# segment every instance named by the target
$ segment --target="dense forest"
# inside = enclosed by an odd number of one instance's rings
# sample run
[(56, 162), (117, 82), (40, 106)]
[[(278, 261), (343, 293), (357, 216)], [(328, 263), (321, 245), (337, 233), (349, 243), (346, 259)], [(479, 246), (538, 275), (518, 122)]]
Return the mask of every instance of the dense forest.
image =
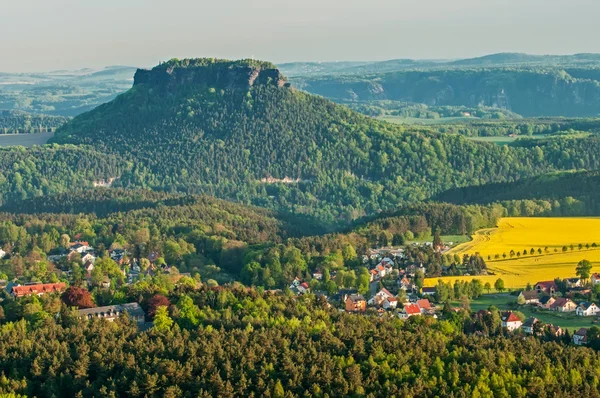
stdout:
[(0, 326), (0, 372), (0, 392), (13, 392), (30, 396), (96, 396), (231, 397), (235, 396), (290, 397), (362, 396), (371, 397), (398, 396), (444, 396), (463, 397), (508, 396), (514, 397), (567, 395), (596, 396), (600, 355), (589, 348), (567, 347), (559, 338), (507, 337), (500, 328), (498, 311), (493, 311), (484, 319), (471, 318), (468, 312), (447, 313), (447, 319), (442, 321), (424, 317), (414, 317), (407, 321), (347, 314), (328, 308), (324, 300), (310, 296), (274, 295), (240, 287), (230, 289), (184, 286), (172, 289), (146, 282), (144, 296), (147, 304), (162, 303), (155, 309), (154, 328), (142, 333), (126, 318), (113, 323), (74, 318), (65, 308), (57, 319), (46, 315), (40, 303), (28, 306), (24, 320)]

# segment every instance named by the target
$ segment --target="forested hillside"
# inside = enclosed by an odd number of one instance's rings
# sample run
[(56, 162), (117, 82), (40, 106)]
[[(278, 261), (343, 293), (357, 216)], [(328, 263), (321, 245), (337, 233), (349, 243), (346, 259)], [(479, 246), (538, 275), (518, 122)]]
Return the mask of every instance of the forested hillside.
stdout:
[(299, 88), (338, 101), (358, 101), (367, 102), (379, 100), (390, 100), (438, 106), (495, 107), (505, 109), (524, 116), (574, 116), (583, 117), (598, 116), (600, 112), (600, 72), (596, 67), (590, 68), (575, 67), (567, 68), (544, 67), (532, 68), (500, 68), (491, 66), (486, 68), (458, 67), (433, 70), (410, 70), (372, 74), (344, 74), (309, 76), (302, 76), (292, 79), (292, 83)]
[(160, 190), (202, 193), (297, 213), (315, 215), (328, 222), (353, 219), (404, 204), (422, 200), (447, 189), (487, 183), (512, 181), (556, 170), (597, 169), (600, 165), (600, 141), (597, 137), (553, 139), (539, 146), (534, 144), (511, 148), (473, 142), (454, 135), (419, 132), (370, 119), (324, 99), (292, 89), (273, 65), (256, 61), (176, 60), (158, 66), (151, 71), (138, 71), (133, 89), (113, 101), (78, 117), (57, 131), (55, 143), (91, 144), (96, 150), (118, 156), (126, 165), (115, 184), (124, 187), (146, 187)]

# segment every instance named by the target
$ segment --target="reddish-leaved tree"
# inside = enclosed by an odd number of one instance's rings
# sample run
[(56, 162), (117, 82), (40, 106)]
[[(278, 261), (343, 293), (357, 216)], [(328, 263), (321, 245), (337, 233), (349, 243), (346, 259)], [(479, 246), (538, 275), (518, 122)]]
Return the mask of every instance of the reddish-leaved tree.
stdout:
[(153, 319), (156, 313), (157, 308), (161, 306), (164, 306), (168, 307), (170, 306), (170, 302), (168, 298), (163, 295), (157, 294), (151, 298), (149, 299), (147, 304), (148, 308), (148, 312), (147, 312), (149, 319)]
[(80, 309), (91, 308), (96, 307), (91, 294), (87, 289), (85, 289), (75, 286), (71, 286), (65, 291), (61, 297), (62, 301), (69, 307), (77, 307)]

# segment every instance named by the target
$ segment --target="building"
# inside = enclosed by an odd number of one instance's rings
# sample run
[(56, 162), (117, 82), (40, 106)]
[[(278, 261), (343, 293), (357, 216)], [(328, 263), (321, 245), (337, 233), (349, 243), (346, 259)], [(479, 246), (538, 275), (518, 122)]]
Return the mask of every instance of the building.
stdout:
[(394, 297), (394, 295), (385, 288), (383, 288), (377, 293), (368, 301), (368, 305), (371, 305), (382, 306), (385, 300), (388, 298)]
[(523, 291), (519, 294), (519, 298), (521, 298), (524, 300), (525, 304), (539, 304), (539, 298), (538, 293), (534, 290), (530, 291)]
[(534, 325), (540, 321), (537, 318), (533, 317), (529, 317), (522, 325), (521, 327), (525, 334), (533, 335), (534, 333)]
[(419, 299), (416, 304), (418, 305), (422, 314), (426, 313), (433, 310), (433, 309), (429, 300), (427, 299)]
[(510, 331), (514, 331), (522, 326), (522, 322), (518, 316), (514, 313), (510, 311), (502, 313), (501, 320), (501, 327), (506, 328)]
[(591, 281), (593, 285), (600, 284), (600, 274), (596, 273), (593, 273), (591, 277)]
[(577, 306), (576, 310), (576, 314), (579, 316), (595, 316), (599, 314), (600, 312), (600, 308), (593, 303), (591, 302), (582, 302)]
[(85, 318), (89, 319), (98, 318), (105, 319), (109, 321), (113, 321), (124, 313), (127, 313), (133, 320), (139, 324), (143, 324), (145, 321), (145, 313), (139, 304), (134, 302), (126, 304), (82, 309), (78, 310), (78, 314), (80, 318)]
[(316, 270), (312, 275), (313, 279), (320, 280), (322, 280), (324, 275), (322, 274), (324, 273), (320, 270)]
[(383, 308), (386, 309), (393, 309), (397, 308), (398, 300), (398, 298), (396, 297), (387, 297), (383, 302)]
[(549, 295), (553, 295), (558, 289), (558, 288), (557, 284), (553, 281), (541, 281), (543, 282), (539, 282), (534, 286), (534, 290), (539, 294), (545, 293)]
[(588, 329), (584, 328), (580, 328), (577, 332), (575, 332), (573, 336), (573, 340), (574, 344), (579, 345), (583, 345), (587, 344), (587, 335)]
[(550, 307), (549, 309), (552, 310), (559, 312), (572, 312), (576, 311), (577, 307), (577, 305), (571, 300), (567, 298), (556, 298), (554, 302)]
[(571, 289), (572, 288), (577, 288), (582, 286), (582, 282), (580, 278), (568, 278), (564, 280), (567, 287), (567, 288)]
[(421, 315), (421, 311), (420, 307), (416, 304), (409, 304), (404, 306), (403, 310), (399, 313), (399, 317), (402, 319), (407, 319), (412, 316), (419, 316)]
[(542, 308), (546, 309), (550, 309), (550, 308), (555, 301), (556, 300), (554, 297), (550, 296), (543, 296), (543, 297), (539, 299), (539, 303), (538, 305)]
[(345, 302), (345, 307), (346, 311), (351, 312), (365, 312), (367, 303), (365, 299), (362, 295), (358, 294), (351, 294), (346, 297)]
[(33, 295), (41, 296), (41, 295), (53, 293), (62, 293), (66, 289), (66, 285), (63, 281), (59, 283), (40, 284), (32, 284), (21, 286), (14, 286), (13, 285), (11, 295), (16, 298)]
[(425, 296), (430, 296), (435, 294), (436, 292), (436, 288), (434, 287), (423, 287), (422, 290), (422, 295)]

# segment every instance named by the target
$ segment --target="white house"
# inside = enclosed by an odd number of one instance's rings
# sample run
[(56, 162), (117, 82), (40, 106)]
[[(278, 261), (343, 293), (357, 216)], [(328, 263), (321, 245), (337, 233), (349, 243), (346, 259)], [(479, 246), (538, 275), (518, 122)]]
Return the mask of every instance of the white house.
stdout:
[(383, 305), (384, 301), (388, 298), (394, 297), (392, 293), (390, 293), (387, 289), (383, 288), (371, 298), (368, 300), (367, 304), (370, 305), (375, 305), (379, 306)]
[(575, 332), (573, 336), (573, 340), (574, 344), (579, 345), (583, 345), (587, 344), (587, 333), (588, 329), (584, 328), (580, 328), (577, 332)]
[(600, 284), (600, 274), (596, 273), (594, 273), (591, 277), (591, 281), (593, 285)]
[(398, 298), (396, 297), (387, 297), (383, 302), (383, 308), (386, 309), (393, 309), (397, 308), (398, 300)]
[(540, 321), (538, 319), (534, 317), (530, 317), (523, 323), (521, 327), (526, 334), (533, 335), (534, 333), (534, 325)]
[(579, 316), (595, 316), (599, 314), (600, 312), (600, 308), (593, 303), (589, 302), (581, 302), (577, 308), (575, 313)]
[(501, 319), (501, 323), (502, 327), (506, 328), (510, 331), (514, 331), (522, 326), (522, 322), (518, 316), (515, 313), (511, 312), (504, 312), (502, 315)]

